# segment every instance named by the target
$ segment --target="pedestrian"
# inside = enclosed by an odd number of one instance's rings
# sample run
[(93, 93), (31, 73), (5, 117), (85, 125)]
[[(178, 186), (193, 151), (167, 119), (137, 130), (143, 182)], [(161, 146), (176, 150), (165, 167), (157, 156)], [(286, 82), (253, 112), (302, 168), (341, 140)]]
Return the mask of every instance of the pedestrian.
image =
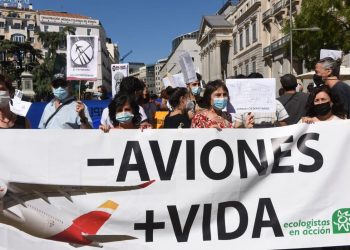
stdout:
[(289, 116), (286, 120), (287, 125), (297, 124), (302, 117), (306, 115), (306, 106), (308, 99), (308, 94), (301, 92), (297, 92), (298, 85), (297, 80), (295, 76), (291, 74), (286, 74), (280, 78), (280, 81), (285, 93), (277, 99), (283, 105), (287, 112)]
[(302, 123), (308, 123), (308, 124), (317, 122), (322, 121), (331, 121), (345, 119), (346, 117), (346, 112), (344, 108), (337, 95), (336, 96), (326, 84), (322, 86), (316, 87), (310, 95), (308, 100), (307, 107), (306, 116), (302, 118), (299, 122)]
[(190, 95), (187, 88), (181, 88), (179, 87), (175, 88), (169, 87), (171, 88), (167, 88), (167, 93), (169, 97), (169, 102), (173, 110), (169, 112), (165, 118), (164, 123), (164, 128), (190, 128), (191, 124), (191, 120), (189, 119), (187, 111), (188, 111), (189, 107), (192, 108), (192, 105), (189, 104), (193, 102), (190, 98)]
[(340, 72), (341, 59), (335, 60), (331, 57), (327, 57), (320, 60), (315, 66), (315, 72), (314, 81), (316, 78), (316, 85), (320, 85), (325, 84), (329, 86), (331, 90), (334, 94), (339, 96), (340, 100), (343, 104), (348, 118), (350, 117), (350, 86), (343, 82), (339, 80)]
[(78, 102), (73, 95), (72, 97), (71, 87), (71, 83), (67, 81), (64, 74), (59, 73), (54, 75), (51, 85), (54, 97), (46, 106), (43, 113), (38, 127), (41, 129), (92, 129), (92, 122), (89, 114), (86, 105), (79, 100)]
[(227, 107), (227, 105), (229, 98), (228, 90), (225, 84), (221, 80), (218, 80), (207, 83), (202, 102), (204, 108), (201, 112), (196, 113), (192, 120), (191, 127), (194, 128), (219, 128), (217, 129), (226, 128), (233, 128), (232, 119), (231, 115), (223, 110)]
[(140, 127), (141, 119), (141, 115), (139, 112), (139, 106), (134, 96), (126, 95), (128, 94), (118, 93), (111, 102), (108, 107), (109, 114), (109, 118), (111, 122), (111, 125), (104, 125), (102, 123), (99, 127), (101, 130), (107, 133), (112, 129), (136, 129)]
[(197, 79), (198, 80), (193, 82), (187, 83), (187, 85), (189, 93), (190, 100), (192, 101), (192, 104), (189, 104), (193, 107), (192, 108), (188, 110), (188, 115), (189, 119), (192, 119), (194, 117), (195, 113), (200, 111), (202, 110), (201, 106), (202, 106), (201, 90), (202, 90), (201, 85), (202, 77), (200, 74), (196, 73)]

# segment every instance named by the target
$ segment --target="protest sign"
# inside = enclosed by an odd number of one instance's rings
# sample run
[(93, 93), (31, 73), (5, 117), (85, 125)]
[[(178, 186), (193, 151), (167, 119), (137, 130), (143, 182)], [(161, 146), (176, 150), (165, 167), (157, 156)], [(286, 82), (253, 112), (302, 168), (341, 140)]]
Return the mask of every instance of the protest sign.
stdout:
[(113, 64), (111, 65), (112, 79), (112, 95), (113, 97), (118, 93), (120, 88), (120, 84), (123, 78), (129, 76), (129, 64), (127, 63), (125, 64)]
[(195, 68), (191, 55), (186, 51), (179, 56), (179, 63), (181, 67), (184, 78), (185, 83), (188, 83), (195, 82), (198, 80), (196, 74)]
[(185, 82), (184, 75), (181, 73), (173, 75), (170, 74), (166, 77), (162, 79), (164, 87), (166, 88), (166, 87), (170, 86), (174, 88), (180, 87), (187, 88), (187, 86)]
[(96, 80), (97, 78), (98, 57), (99, 43), (99, 38), (96, 36), (87, 36), (67, 35), (67, 80)]
[(232, 105), (237, 113), (254, 112), (275, 112), (276, 108), (275, 79), (269, 78), (262, 79), (227, 79), (226, 84), (229, 91), (230, 101)]
[(329, 57), (333, 58), (335, 60), (342, 58), (342, 51), (338, 50), (333, 50), (321, 49), (320, 54), (320, 59), (325, 59), (323, 58)]
[[(104, 249), (167, 249), (171, 250), (184, 249), (282, 249), (350, 245), (350, 198), (346, 193), (350, 171), (350, 155), (348, 151), (349, 121), (318, 122), (313, 125), (302, 124), (272, 129), (225, 129), (219, 132), (215, 129), (149, 130), (113, 130), (108, 134), (91, 130), (41, 130), (1, 131), (2, 143), (0, 149), (2, 179), (0, 186), (4, 187), (3, 183), (15, 183), (58, 184), (57, 189), (70, 185), (113, 186), (133, 185), (155, 180), (153, 184), (139, 190), (70, 196), (60, 189), (54, 193), (57, 197), (51, 197), (45, 200), (45, 193), (38, 191), (30, 197), (23, 197), (26, 207), (18, 203), (10, 209), (12, 213), (0, 213), (0, 250), (49, 249), (56, 250), (75, 249), (66, 243), (37, 238), (5, 224), (4, 215), (16, 220), (15, 227), (25, 224), (30, 227), (43, 219), (41, 226), (34, 230), (44, 230), (43, 235), (49, 235), (57, 226), (92, 210), (107, 200), (118, 204), (117, 209), (99, 231), (97, 235), (127, 235), (135, 237), (131, 240), (103, 243)], [(19, 190), (9, 189), (9, 194), (0, 191), (4, 197), (2, 205), (6, 207)], [(60, 211), (55, 214), (48, 213), (50, 207)], [(13, 151), (22, 157), (11, 157)], [(90, 246), (83, 249), (95, 249)]]

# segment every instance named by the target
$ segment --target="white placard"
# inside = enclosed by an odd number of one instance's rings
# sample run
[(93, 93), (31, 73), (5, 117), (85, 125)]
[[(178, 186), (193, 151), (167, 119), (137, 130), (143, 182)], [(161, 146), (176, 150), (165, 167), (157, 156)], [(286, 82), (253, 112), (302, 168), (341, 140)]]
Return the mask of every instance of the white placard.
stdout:
[(67, 80), (90, 80), (92, 81), (97, 80), (97, 76), (99, 45), (99, 38), (96, 36), (85, 36), (67, 35)]
[(17, 100), (13, 99), (13, 102), (11, 106), (10, 104), (10, 110), (14, 113), (21, 116), (26, 117), (27, 114), (32, 104), (33, 103), (25, 101), (19, 100)]
[(179, 63), (181, 67), (184, 78), (185, 83), (188, 83), (195, 82), (199, 79), (197, 79), (195, 67), (191, 56), (189, 52), (186, 51), (179, 56)]
[(342, 58), (342, 51), (338, 50), (333, 50), (321, 49), (320, 54), (320, 60), (326, 58), (326, 57), (330, 57), (334, 59), (335, 60)]
[(178, 73), (180, 74), (170, 75), (162, 79), (164, 87), (166, 88), (166, 87), (170, 86), (174, 88), (180, 87), (185, 88), (187, 88), (187, 86), (184, 79), (184, 75), (182, 73)]
[(276, 85), (276, 80), (273, 78), (268, 78), (262, 79), (227, 79), (226, 84), (229, 91), (230, 101), (234, 108), (237, 113), (254, 112), (276, 112), (276, 91), (275, 93)]
[(112, 79), (112, 95), (113, 97), (118, 93), (120, 88), (120, 84), (123, 78), (129, 76), (129, 64), (127, 63), (123, 64), (113, 64), (111, 65)]

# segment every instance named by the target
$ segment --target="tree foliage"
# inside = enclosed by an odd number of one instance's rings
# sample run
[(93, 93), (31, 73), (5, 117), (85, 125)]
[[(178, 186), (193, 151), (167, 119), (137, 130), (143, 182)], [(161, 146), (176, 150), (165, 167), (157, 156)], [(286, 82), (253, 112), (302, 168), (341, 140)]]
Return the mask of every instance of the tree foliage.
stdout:
[[(345, 53), (349, 53), (350, 49), (350, 0), (304, 0), (302, 3), (301, 13), (294, 18), (293, 28), (302, 28), (319, 27), (320, 31), (293, 31), (293, 53), (296, 58), (301, 61), (305, 60), (305, 66), (310, 70), (319, 59), (321, 49), (328, 49), (341, 50)], [(289, 35), (289, 22), (287, 22), (284, 27), (284, 32)], [(289, 43), (286, 48), (289, 54)]]

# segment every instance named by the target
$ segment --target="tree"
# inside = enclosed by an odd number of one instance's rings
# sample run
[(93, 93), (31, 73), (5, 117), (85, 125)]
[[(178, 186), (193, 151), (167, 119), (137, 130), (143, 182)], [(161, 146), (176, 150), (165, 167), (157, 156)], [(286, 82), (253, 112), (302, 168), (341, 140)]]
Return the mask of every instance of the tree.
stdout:
[[(308, 70), (312, 69), (317, 61), (319, 60), (320, 50), (323, 49), (328, 49), (341, 50), (345, 53), (350, 52), (350, 0), (306, 0), (302, 2), (301, 13), (294, 18), (293, 28), (304, 28), (319, 27), (320, 31), (315, 32), (311, 31), (293, 31), (293, 55), (300, 61), (305, 61), (305, 65)], [(289, 22), (286, 22), (283, 30), (285, 34), (289, 34)], [(289, 44), (286, 45), (287, 54), (289, 54)]]

